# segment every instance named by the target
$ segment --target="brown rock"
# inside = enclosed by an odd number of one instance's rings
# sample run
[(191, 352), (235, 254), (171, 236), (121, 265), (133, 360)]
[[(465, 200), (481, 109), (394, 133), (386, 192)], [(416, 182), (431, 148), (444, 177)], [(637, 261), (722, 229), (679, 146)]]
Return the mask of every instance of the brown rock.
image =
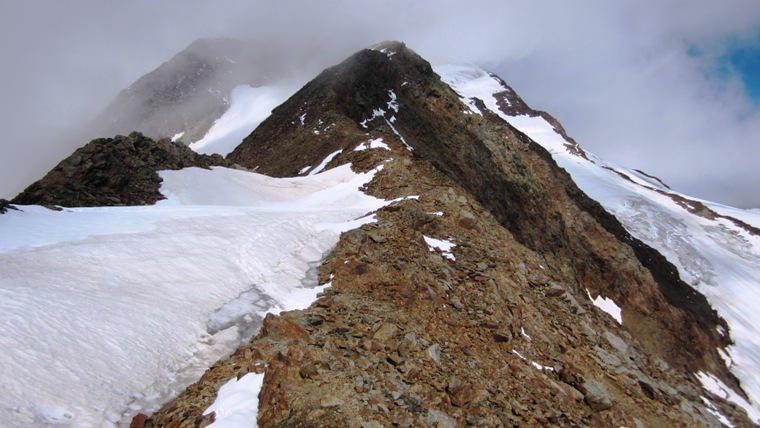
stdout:
[(399, 331), (398, 327), (394, 324), (388, 323), (383, 323), (375, 332), (372, 338), (381, 342), (387, 342), (391, 338)]

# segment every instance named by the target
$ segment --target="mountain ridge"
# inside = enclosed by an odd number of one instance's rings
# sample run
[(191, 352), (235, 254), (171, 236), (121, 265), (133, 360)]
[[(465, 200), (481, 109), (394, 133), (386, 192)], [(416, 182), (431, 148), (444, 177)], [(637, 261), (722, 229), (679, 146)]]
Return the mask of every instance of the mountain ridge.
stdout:
[[(461, 114), (466, 107), (455, 93), (439, 80), (430, 65), (400, 43), (388, 43), (358, 53), (341, 64), (326, 70), (280, 107), (230, 154), (229, 159), (246, 167), (277, 176), (298, 175), (333, 153), (329, 167), (358, 160), (366, 152), (351, 150), (363, 140), (381, 138), (394, 156), (365, 190), (387, 199), (409, 197), (412, 189), (420, 188), (408, 176), (424, 176), (451, 189), (456, 182), (466, 201), (482, 215), (487, 212), (508, 233), (508, 239), (542, 261), (533, 268), (548, 273), (523, 276), (520, 287), (539, 287), (543, 296), (564, 295), (573, 315), (586, 315), (586, 289), (622, 303), (623, 325), (655, 362), (659, 357), (671, 371), (685, 374), (708, 370), (738, 389), (738, 383), (716, 351), (730, 344), (728, 336), (717, 332), (729, 328), (700, 294), (678, 279), (677, 269), (658, 253), (631, 236), (611, 215), (574, 185), (568, 174), (557, 167), (548, 151), (483, 107), (481, 117)], [(340, 345), (340, 337), (386, 336), (384, 330), (413, 331), (414, 338), (424, 335), (411, 324), (375, 320), (367, 331), (352, 327), (367, 322), (329, 311), (336, 298), (350, 313), (361, 304), (353, 299), (357, 288), (383, 301), (362, 276), (408, 295), (415, 295), (414, 277), (426, 277), (427, 266), (417, 269), (416, 276), (388, 277), (372, 266), (409, 265), (403, 253), (380, 256), (365, 251), (363, 257), (347, 256), (344, 267), (327, 262), (320, 273), (321, 283), (332, 277), (332, 291), (304, 313), (269, 320), (249, 348), (257, 363), (245, 370), (244, 355), (221, 363), (205, 377), (206, 388), (219, 380), (218, 373), (242, 375), (247, 370), (260, 371), (259, 366), (268, 365), (259, 404), (259, 422), (262, 426), (323, 424), (354, 426), (375, 418), (401, 425), (430, 423), (437, 411), (422, 404), (396, 403), (391, 412), (379, 411), (369, 398), (363, 403), (334, 391), (336, 405), (319, 401), (304, 388), (318, 379), (335, 386), (323, 365), (305, 369), (300, 361), (316, 359), (331, 367), (335, 355), (307, 351), (310, 341), (334, 342), (359, 357), (372, 355), (406, 376), (400, 343), (377, 346)], [(587, 367), (568, 370), (561, 363), (556, 378), (578, 390), (592, 411), (549, 416), (540, 411), (531, 418), (544, 423), (634, 424), (638, 415), (605, 410), (627, 408), (626, 399), (611, 392), (605, 379), (581, 374)], [(380, 210), (378, 227), (365, 226), (354, 234), (344, 234), (329, 259), (339, 258), (341, 246), (361, 248), (387, 242), (417, 241), (397, 230), (426, 231), (432, 220), (401, 221), (397, 226), (383, 222), (383, 218), (408, 218), (406, 212), (432, 212), (445, 197), (431, 198), (421, 191), (418, 199)], [(479, 381), (455, 366), (465, 380), (449, 380), (443, 392), (449, 401), (443, 421), (495, 424), (507, 423), (481, 402), (456, 397), (462, 391), (456, 384), (480, 385)], [(434, 302), (442, 298), (458, 310), (465, 311), (473, 296), (451, 285), (432, 294)], [(496, 320), (491, 338), (496, 344), (511, 343), (523, 336), (524, 327), (499, 333), (501, 324), (516, 316), (512, 310)], [(637, 380), (642, 398), (673, 397), (666, 386), (655, 387), (642, 377)], [(660, 414), (660, 423), (688, 425), (700, 414), (687, 411), (679, 416)], [(180, 406), (154, 416), (145, 426), (157, 426), (178, 420)], [(460, 218), (457, 225), (435, 230), (485, 229)], [(398, 307), (386, 309), (389, 317), (405, 318)], [(529, 421), (513, 408), (512, 423)], [(459, 287), (467, 287), (473, 279), (466, 274)], [(443, 322), (431, 314), (426, 324)], [(683, 380), (676, 382), (681, 391), (688, 390)], [(310, 324), (311, 317), (323, 318), (322, 323)], [(384, 177), (393, 174), (400, 179), (398, 183)], [(365, 168), (375, 166), (380, 159), (374, 158)], [(475, 323), (489, 332), (486, 322)], [(526, 112), (525, 103), (514, 111)], [(490, 270), (487, 263), (478, 271)], [(514, 405), (500, 402), (504, 409)], [(451, 295), (463, 293), (456, 301)], [(467, 243), (450, 236), (451, 241)]]
[[(493, 89), (493, 100), (475, 97), (440, 76), (429, 63), (400, 42), (385, 42), (359, 52), (324, 71), (276, 109), (226, 158), (197, 156), (172, 166), (234, 167), (278, 177), (303, 177), (348, 164), (354, 172), (375, 174), (360, 190), (390, 203), (374, 212), (375, 221), (344, 233), (318, 269), (318, 284), (329, 286), (310, 308), (266, 317), (259, 334), (225, 360), (219, 361), (172, 403), (150, 417), (138, 413), (130, 426), (203, 426), (224, 415), (206, 412), (222, 384), (250, 373), (265, 373), (259, 400), (258, 423), (262, 426), (518, 426), (529, 424), (560, 426), (712, 426), (729, 420), (741, 426), (753, 424), (742, 409), (706, 387), (702, 377), (710, 374), (746, 399), (739, 381), (724, 360), (732, 340), (730, 327), (702, 294), (679, 277), (680, 268), (645, 242), (575, 183), (575, 171), (558, 166), (555, 151), (540, 144), (517, 118), (541, 118), (562, 138), (561, 150), (641, 186), (634, 178), (607, 166), (583, 150), (550, 114), (531, 109), (500, 77), (484, 74), (501, 86)], [(135, 196), (111, 198), (121, 182), (88, 179), (86, 168), (81, 184), (57, 183), (54, 176), (42, 180), (53, 185), (36, 188), (37, 199), (14, 199), (11, 203), (82, 204), (76, 195), (87, 191), (93, 205), (149, 204), (160, 198), (158, 170), (170, 167), (154, 162), (137, 168), (153, 177)], [(752, 236), (753, 225), (695, 201), (651, 187), (695, 216), (729, 221)], [(90, 143), (118, 147), (126, 139), (152, 151), (162, 146), (183, 154), (182, 144), (132, 135)], [(74, 170), (82, 167), (76, 153), (65, 161)], [(122, 168), (114, 168), (107, 176), (131, 176)], [(110, 153), (128, 163), (136, 158)], [(612, 310), (598, 301), (611, 301)]]

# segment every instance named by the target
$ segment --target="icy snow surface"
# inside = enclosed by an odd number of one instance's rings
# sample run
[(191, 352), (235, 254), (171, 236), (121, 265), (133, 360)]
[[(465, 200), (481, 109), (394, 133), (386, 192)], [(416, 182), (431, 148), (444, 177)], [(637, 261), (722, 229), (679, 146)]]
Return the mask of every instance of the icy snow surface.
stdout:
[[(435, 71), (470, 105), (472, 98), (480, 98), (488, 108), (548, 150), (559, 165), (568, 171), (581, 189), (619, 219), (630, 233), (659, 251), (678, 268), (681, 278), (707, 297), (712, 305), (729, 324), (735, 345), (730, 347), (728, 364), (752, 400), (751, 404), (735, 399), (739, 395), (733, 394), (728, 398), (746, 409), (754, 421), (760, 421), (760, 317), (757, 307), (760, 303), (760, 237), (752, 235), (727, 220), (719, 219), (713, 220), (691, 214), (667, 196), (657, 193), (655, 189), (663, 190), (662, 186), (639, 174), (606, 162), (588, 153), (588, 160), (570, 152), (565, 145), (566, 141), (542, 117), (508, 116), (499, 110), (493, 94), (506, 90), (497, 80), (473, 65), (449, 65), (435, 67)], [(699, 200), (705, 205), (720, 214), (735, 217), (755, 227), (760, 227), (760, 212), (753, 210), (743, 210)], [(626, 174), (632, 181), (623, 178), (614, 171)]]
[(114, 426), (139, 411), (151, 412), (198, 378), (208, 366), (237, 347), (258, 329), (263, 314), (307, 307), (323, 287), (317, 287), (314, 267), (336, 242), (341, 232), (373, 220), (365, 215), (386, 203), (357, 191), (374, 173), (354, 174), (347, 164), (311, 177), (280, 179), (225, 168), (203, 169), (195, 168), (162, 172), (162, 192), (169, 198), (153, 206), (63, 209), (59, 212), (29, 205), (0, 216), (0, 374), (0, 408), (3, 426)]
[(232, 90), (232, 98), (230, 107), (214, 124), (202, 139), (190, 145), (191, 149), (202, 154), (211, 154), (216, 153), (225, 156), (229, 153), (262, 122), (270, 115), (272, 110), (286, 100), (294, 91), (290, 88), (270, 86), (265, 86), (253, 88), (247, 85), (239, 85)]

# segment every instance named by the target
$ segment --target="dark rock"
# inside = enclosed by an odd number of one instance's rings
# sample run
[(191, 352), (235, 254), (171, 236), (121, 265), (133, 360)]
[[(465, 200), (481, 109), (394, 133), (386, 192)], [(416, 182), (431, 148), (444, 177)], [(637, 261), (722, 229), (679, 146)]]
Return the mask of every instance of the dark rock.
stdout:
[(501, 330), (496, 332), (493, 335), (494, 340), (499, 343), (503, 343), (508, 342), (512, 340), (512, 333), (506, 330)]
[(166, 140), (155, 141), (138, 133), (133, 133), (128, 136), (117, 136), (113, 138), (95, 139), (61, 162), (43, 178), (28, 187), (11, 201), (13, 204), (76, 207), (134, 205), (148, 205), (164, 198), (159, 192), (161, 180), (157, 171), (166, 170), (176, 170), (191, 166), (205, 168), (213, 166), (229, 166), (230, 164), (218, 155), (211, 156), (199, 155), (184, 145)]
[(638, 383), (640, 387), (643, 394), (649, 398), (649, 399), (654, 400), (656, 395), (655, 390), (651, 385), (646, 382), (639, 380)]
[(2, 214), (6, 213), (9, 209), (13, 210), (17, 210), (19, 209), (12, 205), (11, 204), (8, 200), (0, 198), (0, 214)]

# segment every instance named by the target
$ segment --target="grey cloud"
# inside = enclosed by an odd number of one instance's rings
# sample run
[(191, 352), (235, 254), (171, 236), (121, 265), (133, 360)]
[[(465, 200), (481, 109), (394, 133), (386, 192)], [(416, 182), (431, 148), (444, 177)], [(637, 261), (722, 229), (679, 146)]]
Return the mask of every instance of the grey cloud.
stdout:
[[(304, 44), (315, 47), (322, 59), (303, 72), (314, 73), (317, 67), (331, 65), (356, 50), (385, 39), (399, 39), (433, 62), (472, 62), (499, 74), (533, 107), (551, 112), (586, 149), (618, 164), (641, 169), (658, 176), (686, 193), (735, 205), (760, 206), (760, 197), (752, 184), (760, 182), (760, 169), (754, 165), (760, 158), (760, 116), (731, 84), (720, 88), (703, 77), (704, 62), (720, 52), (722, 39), (760, 27), (760, 3), (750, 0), (723, 2), (677, 0), (658, 3), (593, 1), (569, 2), (501, 1), (301, 1), (187, 0), (111, 2), (72, 0), (64, 2), (50, 1), (4, 3), (0, 19), (0, 54), (7, 64), (0, 71), (4, 85), (0, 107), (1, 118), (0, 196), (10, 197), (87, 140), (74, 129), (100, 111), (120, 90), (198, 38), (226, 36), (267, 40), (285, 50)], [(703, 46), (707, 55), (700, 59), (687, 56), (686, 51), (692, 45)]]

